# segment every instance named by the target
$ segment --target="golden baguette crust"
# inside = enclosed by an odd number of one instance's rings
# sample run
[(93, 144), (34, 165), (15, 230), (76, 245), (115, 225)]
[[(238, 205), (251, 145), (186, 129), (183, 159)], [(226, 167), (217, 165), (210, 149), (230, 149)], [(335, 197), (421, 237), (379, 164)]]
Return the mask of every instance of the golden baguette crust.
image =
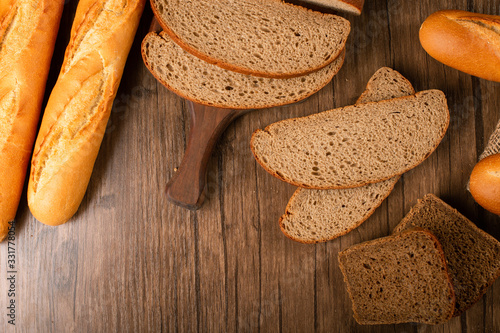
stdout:
[(146, 0), (110, 0), (106, 1), (88, 0), (81, 0), (77, 9), (71, 33), (71, 37), (59, 77), (49, 99), (35, 145), (28, 188), (28, 203), (31, 211), (38, 220), (49, 225), (58, 225), (64, 223), (72, 217), (77, 210), (85, 193), (104, 134), (112, 106), (121, 78), (125, 64)]
[(8, 230), (8, 222), (15, 218), (24, 183), (26, 172), (35, 138), (48, 73), (64, 4), (64, 0), (0, 0), (0, 241), (4, 239)]
[(493, 81), (500, 82), (500, 16), (480, 14), (457, 10), (445, 10), (436, 12), (428, 17), (421, 26), (419, 35), (421, 44), (430, 56), (449, 66), (469, 74)]

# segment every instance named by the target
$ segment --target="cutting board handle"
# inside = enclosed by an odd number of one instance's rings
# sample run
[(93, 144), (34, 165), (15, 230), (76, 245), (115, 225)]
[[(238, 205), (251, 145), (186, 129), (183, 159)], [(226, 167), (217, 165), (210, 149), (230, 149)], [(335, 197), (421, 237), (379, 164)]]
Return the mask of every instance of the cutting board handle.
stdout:
[(187, 100), (187, 107), (191, 117), (190, 125), (190, 130), (186, 152), (179, 168), (167, 185), (167, 196), (168, 200), (177, 205), (192, 210), (196, 210), (200, 208), (204, 200), (205, 196), (204, 192), (206, 180), (208, 162), (217, 141), (220, 136), (231, 122), (240, 112), (236, 110), (217, 108), (200, 105)]

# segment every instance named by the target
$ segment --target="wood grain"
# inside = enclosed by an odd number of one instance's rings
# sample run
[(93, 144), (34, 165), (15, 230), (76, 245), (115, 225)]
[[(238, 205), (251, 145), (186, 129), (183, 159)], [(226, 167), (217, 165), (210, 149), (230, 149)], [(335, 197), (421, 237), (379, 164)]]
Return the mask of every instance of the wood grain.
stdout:
[[(496, 238), (500, 240), (500, 218), (481, 209), (465, 189), (468, 177), (489, 136), (500, 118), (500, 84), (475, 78), (445, 66), (430, 58), (418, 44), (418, 31), (421, 21), (438, 9), (460, 9), (499, 15), (500, 7), (497, 0), (367, 0), (361, 16), (344, 15), (353, 23), (344, 67), (329, 85), (302, 103), (252, 112), (239, 117), (226, 129), (209, 160), (205, 203), (199, 211), (189, 211), (167, 202), (165, 187), (180, 164), (186, 148), (190, 120), (186, 102), (167, 90), (149, 74), (140, 57), (140, 41), (147, 32), (152, 16), (150, 9), (146, 10), (132, 49), (87, 193), (78, 214), (68, 223), (59, 227), (48, 227), (34, 220), (23, 197), (17, 217), (16, 234), (16, 327), (7, 324), (7, 243), (0, 244), (0, 330), (10, 332), (368, 332), (500, 332), (500, 282), (496, 281), (481, 300), (463, 315), (443, 325), (431, 326), (412, 324), (381, 326), (360, 326), (353, 320), (351, 306), (337, 261), (337, 252), (354, 244), (388, 234), (419, 198), (430, 192), (438, 195)], [(295, 188), (267, 174), (256, 162), (249, 149), (249, 140), (253, 131), (278, 120), (311, 114), (331, 108), (352, 104), (364, 89), (368, 79), (380, 66), (389, 66), (399, 71), (411, 81), (417, 90), (436, 88), (446, 92), (451, 112), (451, 125), (443, 141), (429, 159), (403, 176), (382, 206), (362, 226), (345, 236), (325, 244), (305, 245), (288, 240), (279, 230), (278, 220)], [(66, 4), (48, 86), (53, 86), (63, 57), (77, 1), (69, 0)]]

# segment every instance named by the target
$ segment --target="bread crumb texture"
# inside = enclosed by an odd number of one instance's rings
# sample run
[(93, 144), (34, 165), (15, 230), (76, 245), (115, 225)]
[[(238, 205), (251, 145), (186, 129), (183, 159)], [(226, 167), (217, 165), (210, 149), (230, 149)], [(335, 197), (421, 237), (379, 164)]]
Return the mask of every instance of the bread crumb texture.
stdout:
[(400, 234), (379, 239), (356, 245), (339, 253), (339, 261), (353, 306), (354, 316), (359, 324), (391, 324), (413, 322), (431, 324), (437, 324), (442, 323), (450, 319), (454, 308), (453, 290), (448, 275), (441, 248), (435, 237), (425, 230), (412, 230)]
[(302, 75), (321, 68), (332, 62), (343, 51), (350, 28), (349, 21), (336, 15), (324, 14), (277, 1), (251, 0), (152, 0), (152, 6), (163, 28), (186, 49), (206, 60), (226, 68), (245, 73), (268, 77), (286, 77)]
[(163, 32), (158, 34), (153, 32), (148, 34), (142, 42), (142, 51), (144, 62), (153, 75), (168, 88), (181, 96), (197, 103), (212, 106), (238, 109), (261, 108), (276, 106), (297, 102), (313, 94), (330, 82), (333, 77), (340, 69), (344, 60), (345, 51), (332, 63), (318, 71), (299, 77), (284, 79), (277, 79), (257, 77), (227, 70), (206, 62), (184, 50), (171, 40), (169, 36)]
[(354, 187), (381, 181), (402, 174), (420, 163), (432, 153), (443, 137), (449, 124), (449, 116), (446, 99), (440, 90), (427, 90), (411, 96), (373, 103), (368, 103), (340, 108), (301, 118), (290, 119), (272, 124), (264, 130), (258, 130), (253, 134), (251, 142), (252, 150), (257, 160), (266, 170), (283, 180), (300, 187), (322, 189)]

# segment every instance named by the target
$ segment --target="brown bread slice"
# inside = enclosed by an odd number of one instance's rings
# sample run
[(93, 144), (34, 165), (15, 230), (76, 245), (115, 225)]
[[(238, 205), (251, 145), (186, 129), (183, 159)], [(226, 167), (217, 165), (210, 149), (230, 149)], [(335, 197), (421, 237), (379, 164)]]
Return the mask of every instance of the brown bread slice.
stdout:
[(318, 5), (325, 8), (330, 8), (336, 10), (342, 11), (357, 15), (360, 15), (364, 4), (364, 0), (286, 0), (292, 3), (300, 5), (303, 4), (309, 4)]
[[(298, 188), (291, 198), (286, 208), (285, 214), (281, 217), (279, 222), (282, 232), (291, 239), (303, 243), (317, 243), (331, 240), (348, 233), (369, 218), (391, 192), (400, 177), (396, 176), (385, 181), (351, 189), (314, 190)], [(356, 104), (382, 100), (411, 95), (415, 93), (411, 83), (398, 72), (390, 68), (382, 67), (369, 80), (365, 92), (361, 95)]]
[(312, 11), (280, 1), (258, 0), (200, 0), (196, 1), (176, 0), (152, 0), (151, 4), (156, 17), (165, 32), (169, 34), (176, 43), (189, 52), (206, 61), (232, 71), (264, 77), (285, 78), (304, 75), (320, 69), (328, 65), (341, 54), (350, 31), (350, 22), (339, 16)]
[(456, 296), (456, 307), (454, 315), (458, 316), (473, 305), (483, 296), (487, 289), (500, 275), (500, 242), (480, 229), (473, 223), (433, 194), (429, 194), (417, 203), (394, 230), (395, 233), (413, 227), (419, 227), (427, 229), (437, 237), (443, 248)]
[(412, 322), (432, 324), (444, 323), (452, 317), (455, 303), (453, 290), (446, 266), (443, 251), (437, 239), (429, 232), (423, 229), (415, 228), (396, 235), (382, 238), (359, 244), (340, 252), (338, 258), (351, 300), (355, 319), (360, 324), (372, 325), (377, 324), (392, 324)]
[(382, 181), (404, 173), (422, 162), (435, 150), (446, 132), (449, 122), (449, 114), (445, 94), (438, 90), (426, 90), (413, 95), (374, 103), (360, 104), (327, 111), (305, 117), (285, 120), (270, 125), (264, 130), (258, 130), (252, 135), (251, 148), (257, 161), (270, 173), (280, 179), (300, 187), (317, 189), (350, 188)]
[(184, 50), (172, 41), (168, 35), (163, 32), (151, 32), (144, 39), (142, 45), (142, 53), (144, 62), (152, 74), (166, 87), (181, 96), (197, 103), (207, 105), (226, 108), (241, 109), (265, 108), (293, 103), (306, 98), (319, 90), (331, 81), (333, 77), (340, 69), (344, 60), (345, 51), (332, 63), (318, 71), (300, 77), (284, 79), (276, 79), (256, 77), (227, 70), (208, 63), (196, 57)]

